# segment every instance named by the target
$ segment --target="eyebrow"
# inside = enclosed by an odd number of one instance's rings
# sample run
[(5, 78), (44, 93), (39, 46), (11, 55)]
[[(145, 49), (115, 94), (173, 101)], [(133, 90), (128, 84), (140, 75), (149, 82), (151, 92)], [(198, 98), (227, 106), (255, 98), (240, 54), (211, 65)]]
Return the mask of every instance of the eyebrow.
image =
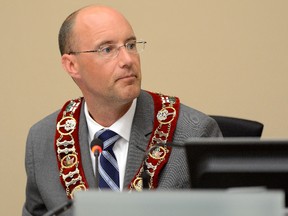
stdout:
[(125, 43), (132, 40), (136, 40), (136, 36), (132, 36), (130, 37), (127, 39), (126, 39)]
[[(115, 42), (111, 40), (105, 40), (103, 41), (97, 45), (96, 44), (96, 48), (98, 48), (104, 45), (109, 44), (115, 44)], [(129, 41), (136, 40), (136, 37), (134, 36), (130, 36), (132, 37), (127, 38), (124, 43), (124, 44), (128, 42)]]
[(110, 40), (105, 40), (100, 43), (101, 44), (96, 45), (96, 48), (99, 48), (107, 44), (114, 44), (114, 42)]

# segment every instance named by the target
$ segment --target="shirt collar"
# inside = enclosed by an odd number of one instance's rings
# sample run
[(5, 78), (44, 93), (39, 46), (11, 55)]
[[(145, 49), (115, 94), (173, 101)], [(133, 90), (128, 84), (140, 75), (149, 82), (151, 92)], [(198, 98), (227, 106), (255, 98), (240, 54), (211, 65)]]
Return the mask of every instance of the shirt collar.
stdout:
[[(108, 128), (111, 130), (117, 133), (118, 134), (128, 142), (129, 142), (131, 129), (134, 115), (135, 114), (136, 106), (137, 99), (134, 99), (131, 106), (127, 112), (119, 119), (112, 125)], [(90, 115), (88, 111), (87, 103), (85, 101), (84, 108), (84, 112), (88, 128), (89, 134), (89, 143), (92, 141), (96, 132), (104, 128), (105, 128), (96, 122)]]

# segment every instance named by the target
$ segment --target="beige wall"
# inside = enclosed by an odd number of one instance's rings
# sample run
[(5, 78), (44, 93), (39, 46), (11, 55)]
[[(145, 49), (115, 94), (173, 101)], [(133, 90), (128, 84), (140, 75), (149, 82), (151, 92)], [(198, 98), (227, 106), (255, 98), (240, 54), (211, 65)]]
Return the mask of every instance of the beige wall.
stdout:
[(1, 136), (1, 181), (0, 215), (19, 215), (24, 198), (25, 179), (24, 160), (25, 141), (29, 127), (39, 119), (59, 108), (68, 99), (78, 97), (80, 93), (72, 81), (62, 70), (57, 45), (57, 32), (64, 18), (72, 11), (82, 6), (96, 2), (111, 5), (122, 11), (132, 23), (139, 38), (148, 40), (147, 48), (142, 57), (143, 88), (179, 96), (185, 104), (192, 106), (206, 113), (233, 116), (257, 120), (265, 123), (264, 138), (288, 138), (288, 72), (288, 0), (282, 0), (189, 0), (171, 1), (167, 0), (147, 1), (128, 0), (124, 1), (53, 0), (49, 1), (36, 1), (10, 0), (1, 2), (0, 13), (1, 38), (0, 43), (0, 90), (2, 101), (0, 126)]

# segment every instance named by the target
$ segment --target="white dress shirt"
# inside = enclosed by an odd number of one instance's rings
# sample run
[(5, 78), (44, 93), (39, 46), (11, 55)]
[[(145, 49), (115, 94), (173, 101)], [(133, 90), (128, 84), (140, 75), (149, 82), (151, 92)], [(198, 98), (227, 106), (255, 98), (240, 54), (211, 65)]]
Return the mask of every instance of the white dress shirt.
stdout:
[[(88, 131), (89, 135), (88, 139), (89, 143), (88, 144), (90, 150), (90, 143), (93, 139), (96, 132), (104, 128), (109, 129), (117, 133), (121, 138), (114, 144), (113, 151), (116, 157), (119, 169), (119, 181), (120, 191), (124, 190), (123, 189), (125, 173), (126, 164), (128, 151), (128, 148), (132, 123), (136, 108), (136, 103), (137, 99), (134, 99), (134, 100), (131, 106), (127, 112), (118, 120), (112, 125), (108, 128), (106, 128), (102, 126), (93, 120), (89, 113), (88, 108), (86, 103), (85, 101), (84, 108), (84, 112), (88, 127)], [(95, 173), (95, 157), (91, 150), (90, 151), (90, 156), (91, 156), (94, 173)]]

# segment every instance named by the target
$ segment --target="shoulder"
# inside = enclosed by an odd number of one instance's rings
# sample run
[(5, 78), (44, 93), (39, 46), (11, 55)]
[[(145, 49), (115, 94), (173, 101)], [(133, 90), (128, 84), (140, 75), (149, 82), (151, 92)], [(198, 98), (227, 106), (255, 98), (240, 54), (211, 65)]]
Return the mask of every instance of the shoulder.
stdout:
[[(214, 124), (215, 120), (210, 117), (202, 112), (198, 110), (181, 103), (180, 102), (180, 106), (178, 124), (183, 125), (183, 127), (187, 126), (191, 127), (205, 127), (205, 125), (210, 124)], [(154, 107), (153, 106), (153, 98), (149, 92), (142, 90), (140, 95), (138, 98), (138, 103), (140, 106), (145, 104), (145, 107), (150, 106)], [(180, 100), (181, 102), (181, 97)]]
[(58, 110), (40, 120), (33, 125), (30, 129), (30, 133), (35, 131), (39, 132), (43, 131), (43, 132), (50, 128), (55, 128), (56, 126), (56, 121), (57, 117), (59, 114), (60, 110)]
[[(174, 141), (184, 142), (187, 138), (192, 137), (218, 137), (222, 135), (218, 126), (215, 120), (210, 117), (197, 109), (193, 108), (181, 103), (180, 105), (179, 116), (174, 136)], [(140, 107), (145, 107), (145, 114), (149, 111), (153, 112), (153, 99), (149, 92), (142, 90), (140, 95), (138, 99), (138, 103)], [(181, 97), (180, 100), (181, 102)]]
[[(58, 115), (60, 114), (61, 110), (61, 109), (58, 109), (58, 110), (48, 115), (34, 124), (30, 129), (30, 133), (31, 131), (35, 131), (40, 132), (45, 130), (46, 131), (53, 128), (55, 130), (57, 122)], [(63, 103), (62, 110), (64, 107), (68, 108), (73, 106), (70, 106), (71, 102), (76, 100), (70, 100), (65, 103)], [(82, 103), (81, 110), (81, 112), (80, 116), (83, 112), (84, 103)], [(70, 104), (69, 103), (70, 101)]]
[(207, 124), (207, 122), (213, 122), (214, 120), (206, 114), (192, 107), (190, 107), (186, 105), (181, 103), (180, 106), (179, 120), (182, 120), (185, 125), (185, 121), (189, 122), (191, 125), (191, 123), (195, 126), (199, 126), (202, 124)]
[(53, 146), (56, 129), (56, 120), (59, 113), (59, 111), (56, 111), (34, 124), (30, 129), (27, 137), (26, 144), (26, 159), (29, 160), (33, 157), (31, 156), (36, 153), (40, 153), (42, 154), (38, 157), (40, 158), (43, 156), (45, 151), (52, 146)]
[(176, 132), (178, 136), (182, 136), (185, 140), (189, 137), (217, 137), (222, 136), (219, 128), (215, 120), (213, 119), (209, 116), (198, 110), (183, 104), (180, 105), (179, 119), (178, 119)]

